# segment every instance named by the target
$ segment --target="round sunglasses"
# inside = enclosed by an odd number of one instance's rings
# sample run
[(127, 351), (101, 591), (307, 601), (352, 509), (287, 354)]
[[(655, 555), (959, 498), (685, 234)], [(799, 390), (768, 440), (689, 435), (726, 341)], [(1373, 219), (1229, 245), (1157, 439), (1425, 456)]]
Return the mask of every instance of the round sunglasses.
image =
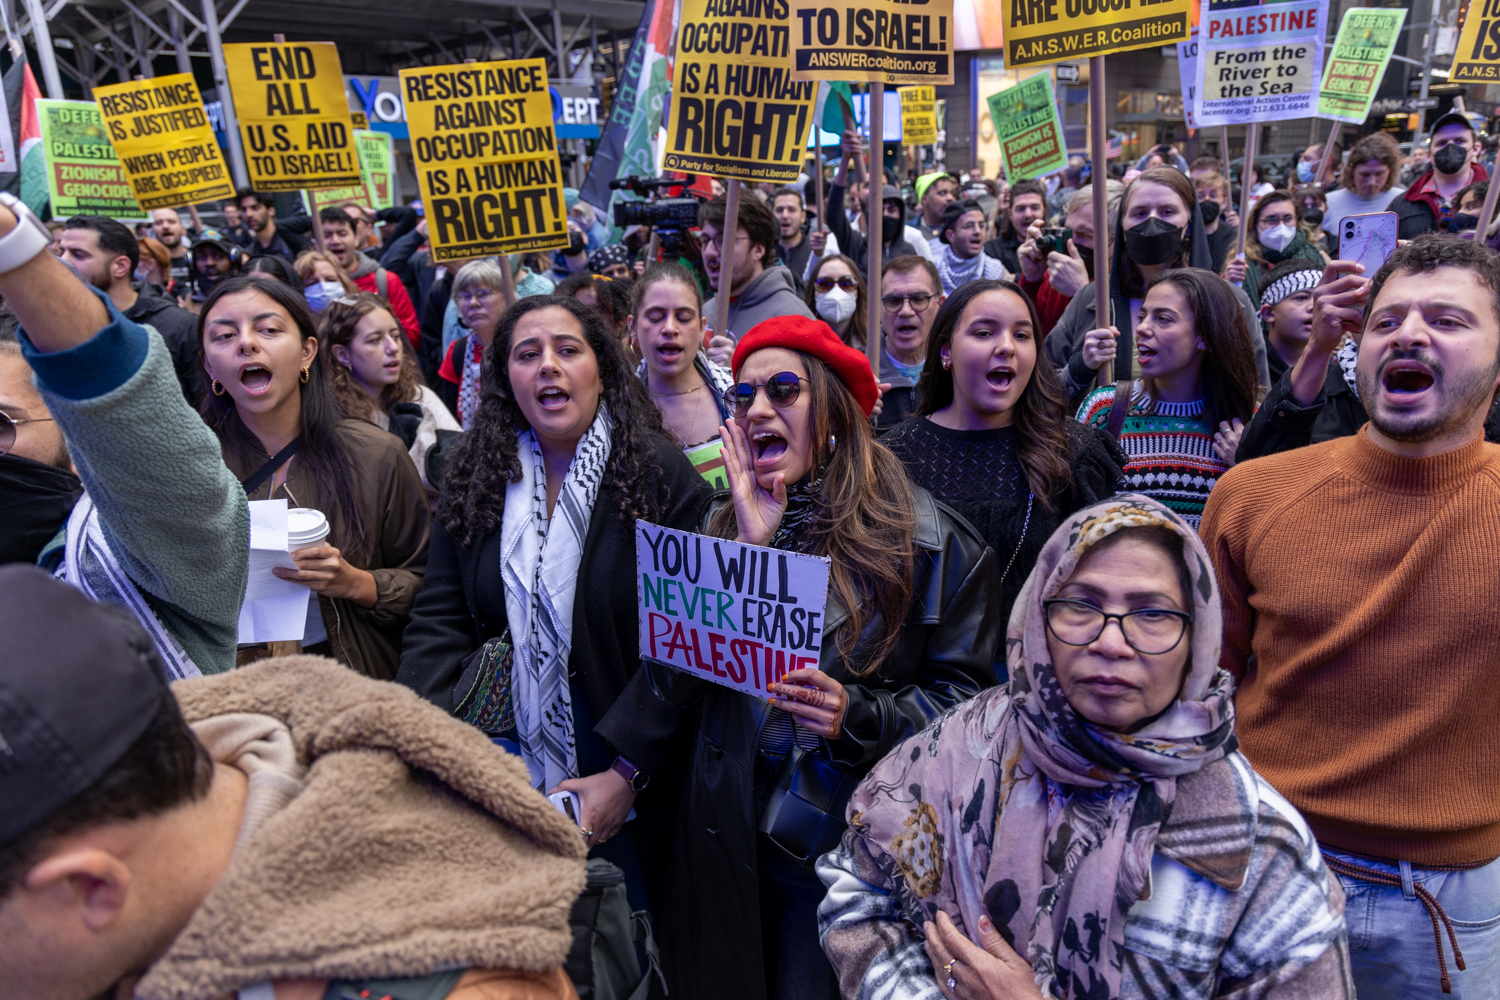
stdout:
[(857, 293), (858, 285), (856, 279), (848, 275), (844, 275), (837, 278), (829, 277), (820, 277), (813, 283), (817, 292), (825, 294), (833, 290), (835, 286), (848, 293)]
[(4, 411), (0, 411), (0, 455), (8, 454), (16, 441), (17, 433), (16, 429), (18, 425), (33, 422), (48, 422), (54, 419), (50, 417), (40, 418), (13, 418)]
[(793, 406), (799, 397), (801, 383), (808, 380), (791, 372), (781, 372), (772, 376), (765, 383), (757, 384), (742, 382), (727, 388), (723, 397), (727, 406), (731, 408), (736, 419), (744, 417), (754, 402), (757, 390), (764, 387), (768, 400), (779, 409)]

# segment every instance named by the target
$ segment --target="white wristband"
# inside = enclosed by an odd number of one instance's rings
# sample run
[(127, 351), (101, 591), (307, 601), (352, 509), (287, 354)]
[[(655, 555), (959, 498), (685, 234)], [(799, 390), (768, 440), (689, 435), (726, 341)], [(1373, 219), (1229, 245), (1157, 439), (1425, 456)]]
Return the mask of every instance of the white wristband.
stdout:
[(21, 267), (49, 247), (52, 240), (51, 232), (41, 220), (18, 198), (7, 192), (0, 191), (0, 204), (9, 209), (16, 216), (17, 224), (11, 231), (0, 238), (0, 274), (8, 273)]

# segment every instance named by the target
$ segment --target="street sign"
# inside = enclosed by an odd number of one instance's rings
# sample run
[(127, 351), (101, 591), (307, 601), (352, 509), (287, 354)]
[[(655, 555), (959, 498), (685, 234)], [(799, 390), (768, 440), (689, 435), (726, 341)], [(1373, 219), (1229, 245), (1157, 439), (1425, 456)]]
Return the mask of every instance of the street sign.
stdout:
[(1055, 71), (1057, 81), (1063, 83), (1071, 83), (1078, 82), (1080, 78), (1080, 68), (1074, 64), (1056, 64)]

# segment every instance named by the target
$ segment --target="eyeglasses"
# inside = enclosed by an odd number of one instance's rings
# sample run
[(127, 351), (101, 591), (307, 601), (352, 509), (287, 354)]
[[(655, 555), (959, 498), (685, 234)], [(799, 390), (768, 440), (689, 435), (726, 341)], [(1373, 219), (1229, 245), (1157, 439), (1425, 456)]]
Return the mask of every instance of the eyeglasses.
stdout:
[(1121, 614), (1109, 614), (1086, 602), (1063, 599), (1054, 599), (1043, 602), (1049, 631), (1063, 643), (1074, 646), (1086, 646), (1099, 638), (1110, 620), (1116, 620), (1127, 643), (1138, 652), (1147, 655), (1159, 655), (1169, 652), (1179, 644), (1194, 618), (1190, 613), (1167, 609), (1147, 608)]
[(769, 401), (778, 408), (786, 408), (794, 405), (800, 395), (800, 384), (808, 380), (790, 372), (783, 372), (773, 375), (767, 382), (757, 385), (742, 381), (726, 390), (723, 397), (727, 406), (732, 407), (735, 418), (744, 417), (754, 402), (757, 390), (764, 386)]
[(814, 282), (817, 292), (826, 294), (836, 286), (847, 293), (856, 293), (858, 286), (856, 279), (848, 274), (837, 278), (827, 277), (820, 277)]
[(883, 296), (881, 300), (882, 305), (887, 312), (898, 313), (908, 301), (913, 310), (918, 313), (924, 312), (934, 297), (926, 292), (907, 295), (892, 294)]
[(490, 301), (498, 293), (488, 288), (475, 291), (465, 291), (457, 293), (454, 298), (457, 305), (484, 304)]
[[(723, 244), (722, 234), (713, 237), (709, 237), (699, 233), (697, 237), (697, 242), (700, 250), (706, 249), (711, 246), (722, 254)], [(734, 242), (737, 247), (742, 240), (748, 242), (749, 238), (749, 234), (738, 234)]]
[(22, 424), (36, 422), (49, 422), (55, 419), (50, 417), (40, 418), (13, 418), (3, 411), (0, 411), (0, 455), (8, 454), (15, 442), (17, 436), (16, 427)]

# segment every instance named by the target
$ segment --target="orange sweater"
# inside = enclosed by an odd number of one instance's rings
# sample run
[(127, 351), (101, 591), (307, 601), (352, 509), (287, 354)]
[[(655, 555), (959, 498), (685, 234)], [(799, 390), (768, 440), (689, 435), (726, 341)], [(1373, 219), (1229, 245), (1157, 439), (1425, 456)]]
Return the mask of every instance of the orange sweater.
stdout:
[(1500, 857), (1500, 447), (1480, 441), (1428, 459), (1404, 459), (1381, 448), (1362, 430), (1354, 435), (1240, 464), (1222, 476), (1208, 501), (1200, 527), (1224, 595), (1224, 666), (1241, 681), (1235, 705), (1242, 748), (1256, 769), (1305, 814), (1319, 841), (1354, 853), (1430, 866), (1467, 866)]

